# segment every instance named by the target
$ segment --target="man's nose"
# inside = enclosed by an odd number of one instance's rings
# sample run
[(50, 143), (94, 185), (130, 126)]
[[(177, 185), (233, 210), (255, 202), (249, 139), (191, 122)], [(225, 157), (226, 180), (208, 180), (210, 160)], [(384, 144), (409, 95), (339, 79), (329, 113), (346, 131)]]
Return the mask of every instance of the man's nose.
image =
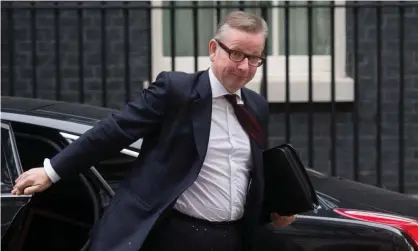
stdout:
[(238, 68), (239, 70), (243, 71), (247, 71), (249, 67), (248, 60), (248, 58), (244, 58), (244, 61), (243, 59), (240, 63), (239, 61)]

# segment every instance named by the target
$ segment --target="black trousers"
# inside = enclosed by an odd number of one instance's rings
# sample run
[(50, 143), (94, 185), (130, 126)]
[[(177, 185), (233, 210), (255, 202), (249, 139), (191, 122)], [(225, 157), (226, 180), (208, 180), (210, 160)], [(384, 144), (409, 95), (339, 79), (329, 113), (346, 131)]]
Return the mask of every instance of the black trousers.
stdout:
[(191, 217), (174, 210), (172, 210), (169, 214), (158, 222), (158, 223), (149, 234), (140, 251), (227, 251), (242, 251), (242, 241), (240, 221), (215, 223)]

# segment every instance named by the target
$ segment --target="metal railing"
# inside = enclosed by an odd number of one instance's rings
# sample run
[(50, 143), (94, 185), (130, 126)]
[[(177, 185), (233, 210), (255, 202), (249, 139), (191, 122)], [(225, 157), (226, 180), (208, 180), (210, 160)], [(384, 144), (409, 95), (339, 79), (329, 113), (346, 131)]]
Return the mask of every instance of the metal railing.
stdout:
[[(405, 193), (405, 170), (410, 170), (412, 175), (418, 175), (414, 170), (418, 140), (409, 142), (406, 147), (406, 127), (415, 125), (413, 121), (417, 114), (416, 91), (406, 95), (406, 90), (414, 90), (405, 80), (417, 75), (417, 70), (407, 70), (412, 62), (408, 54), (418, 52), (408, 44), (417, 29), (412, 27), (407, 31), (408, 19), (417, 12), (418, 2), (346, 2), (296, 3), (285, 1), (260, 1), (255, 4), (243, 1), (226, 5), (220, 1), (206, 3), (190, 2), (181, 5), (171, 2), (157, 6), (148, 2), (102, 2), (88, 3), (68, 2), (64, 3), (44, 2), (12, 2), (2, 1), (2, 54), (8, 54), (2, 57), (2, 95), (42, 97), (41, 92), (48, 92), (51, 99), (66, 100), (64, 93), (72, 93), (77, 96), (69, 101), (89, 104), (88, 93), (94, 93), (95, 104), (109, 107), (114, 92), (122, 95), (115, 99), (121, 104), (135, 98), (134, 89), (141, 91), (143, 82), (152, 82), (157, 58), (153, 54), (156, 38), (167, 51), (160, 54), (169, 59), (161, 70), (176, 70), (181, 67), (199, 71), (200, 45), (202, 41), (198, 26), (206, 23), (199, 18), (203, 10), (213, 9), (212, 22), (218, 23), (226, 9), (256, 10), (265, 20), (281, 21), (280, 32), (274, 33), (272, 38), (266, 42), (266, 53), (275, 53), (284, 59), (279, 71), (283, 72), (284, 99), (279, 102), (271, 102), (272, 114), (280, 115), (281, 120), (274, 125), (271, 134), (272, 141), (293, 142), (298, 133), (304, 130), (305, 146), (295, 144), (301, 149), (309, 166), (329, 173), (335, 176), (340, 173), (355, 180), (361, 180), (362, 176), (369, 176), (376, 180), (366, 181), (383, 187), (387, 176), (391, 188)], [(292, 100), (292, 60), (298, 52), (293, 49), (297, 41), (291, 39), (295, 20), (291, 17), (294, 9), (304, 9), (307, 44), (303, 50), (306, 57), (307, 100), (296, 102)], [(317, 60), (325, 55), (329, 60), (329, 71), (330, 97), (326, 102), (315, 101), (316, 74)], [(180, 26), (176, 25), (180, 10), (191, 10), (191, 47), (185, 48), (175, 38)], [(270, 88), (269, 79), (273, 57), (268, 57), (261, 71), (260, 94), (266, 97), (276, 95)], [(338, 77), (352, 78), (353, 87), (352, 100), (338, 101)], [(166, 23), (161, 25), (165, 38), (151, 36), (156, 10), (165, 10)], [(386, 176), (383, 168), (386, 151), (395, 158)], [(97, 50), (96, 64), (86, 64), (90, 50)], [(338, 26), (336, 11), (344, 9), (344, 27)], [(183, 64), (176, 52), (194, 58), (188, 66)], [(305, 128), (297, 131), (292, 120), (302, 118)], [(339, 153), (347, 150), (340, 144), (351, 144), (350, 156), (339, 157)], [(40, 48), (47, 39), (52, 47), (47, 53), (40, 53)], [(115, 71), (122, 86), (110, 87)], [(342, 63), (335, 53), (344, 40)], [(314, 120), (329, 114), (329, 126)], [(53, 79), (48, 87), (40, 87), (42, 79), (47, 77)], [(329, 39), (318, 38), (321, 29), (327, 29)], [(52, 61), (48, 70), (42, 69), (41, 57), (45, 61)], [(71, 51), (70, 60), (62, 61), (67, 50)], [(362, 117), (363, 112), (370, 106), (376, 109)], [(326, 13), (328, 20), (319, 22), (314, 18), (319, 18)], [(110, 47), (119, 49), (117, 55), (111, 55)], [(345, 29), (343, 38), (336, 39), (337, 33), (341, 33), (341, 29)], [(346, 136), (338, 132), (339, 127), (348, 132)], [(342, 67), (345, 75), (341, 76), (336, 67)], [(134, 61), (143, 68), (132, 69)], [(368, 144), (367, 151), (362, 152), (362, 144)], [(327, 141), (325, 152), (320, 142)], [(362, 132), (361, 126), (365, 126), (369, 133)], [(314, 25), (325, 21), (327, 26)], [(283, 45), (275, 45), (278, 38)], [(316, 15), (318, 9), (326, 11)], [(317, 47), (314, 39), (320, 39)], [(88, 44), (90, 37), (95, 41)], [(115, 37), (119, 40), (112, 44)], [(397, 147), (388, 147), (393, 143)], [(44, 21), (41, 16), (48, 16)], [(112, 62), (111, 57), (118, 59)], [(131, 76), (140, 73), (139, 77)], [(418, 190), (418, 186), (410, 188)], [(131, 25), (132, 20), (138, 21)]]

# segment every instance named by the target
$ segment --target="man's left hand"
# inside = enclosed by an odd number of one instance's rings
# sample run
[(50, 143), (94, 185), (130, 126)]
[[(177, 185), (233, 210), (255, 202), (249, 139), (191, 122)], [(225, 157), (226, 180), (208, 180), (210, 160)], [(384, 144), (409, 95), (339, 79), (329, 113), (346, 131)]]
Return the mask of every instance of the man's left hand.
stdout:
[(280, 216), (280, 215), (276, 213), (272, 213), (271, 216), (272, 223), (273, 223), (275, 227), (284, 227), (289, 225), (295, 221), (296, 217), (295, 215), (291, 216)]

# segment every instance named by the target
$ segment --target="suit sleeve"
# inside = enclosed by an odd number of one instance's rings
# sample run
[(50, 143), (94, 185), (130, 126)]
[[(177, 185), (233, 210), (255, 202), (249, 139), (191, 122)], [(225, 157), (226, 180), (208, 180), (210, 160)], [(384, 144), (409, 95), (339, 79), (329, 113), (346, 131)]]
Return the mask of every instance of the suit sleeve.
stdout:
[(111, 115), (86, 132), (78, 139), (64, 149), (51, 159), (50, 163), (57, 175), (61, 178), (79, 173), (90, 167), (105, 158), (106, 156), (120, 151), (137, 140), (155, 131), (162, 122), (166, 108), (171, 105), (173, 99), (170, 88), (170, 81), (167, 73), (163, 72), (158, 75), (156, 80), (146, 89), (142, 93), (137, 99), (129, 103), (119, 112)]

